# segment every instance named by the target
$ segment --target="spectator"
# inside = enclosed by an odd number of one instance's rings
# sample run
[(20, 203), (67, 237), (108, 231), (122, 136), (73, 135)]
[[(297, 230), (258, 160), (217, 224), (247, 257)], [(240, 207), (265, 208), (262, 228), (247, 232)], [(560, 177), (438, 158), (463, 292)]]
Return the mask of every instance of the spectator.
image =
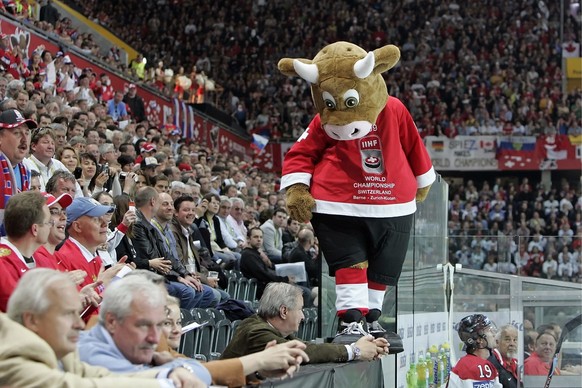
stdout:
[(553, 279), (556, 277), (558, 269), (558, 262), (556, 261), (555, 254), (550, 254), (546, 260), (544, 260), (542, 267), (542, 277), (549, 279)]
[(225, 244), (221, 229), (220, 222), (217, 216), (220, 206), (220, 197), (213, 193), (209, 193), (204, 196), (204, 200), (208, 203), (206, 210), (203, 215), (194, 221), (202, 234), (206, 246), (210, 251), (212, 256), (215, 257), (218, 264), (223, 264), (228, 267), (239, 267), (240, 254), (236, 252), (232, 252)]
[(34, 262), (40, 267), (59, 269), (57, 262), (54, 255), (56, 251), (56, 247), (62, 243), (66, 237), (65, 231), (67, 219), (66, 216), (66, 208), (73, 202), (73, 197), (66, 193), (56, 197), (48, 193), (44, 194), (53, 224), (51, 226), (47, 241), (36, 250), (33, 255)]
[(282, 260), (282, 245), (283, 247), (282, 237), (283, 227), (287, 218), (287, 212), (284, 208), (279, 208), (274, 211), (271, 219), (267, 220), (260, 227), (264, 234), (263, 244), (264, 250), (270, 260), (276, 263), (280, 263)]
[[(550, 363), (555, 353), (557, 339), (551, 332), (541, 332), (535, 340), (535, 350), (524, 362), (524, 371), (525, 375), (540, 375), (547, 376), (550, 367)], [(557, 365), (554, 371), (554, 375), (560, 375), (561, 372)]]
[(76, 198), (79, 197), (83, 197), (83, 195), (79, 185), (73, 174), (67, 171), (57, 170), (51, 177), (47, 182), (46, 187), (46, 192), (58, 197), (63, 194), (68, 194)]
[[(8, 316), (0, 314), (2, 336), (0, 364), (0, 381), (11, 386), (22, 386), (34, 379), (35, 383), (42, 386), (54, 385), (56, 381), (62, 381), (72, 386), (83, 386), (96, 385), (123, 387), (160, 387), (160, 381), (155, 380), (158, 371), (141, 371), (131, 375), (116, 375), (103, 368), (91, 366), (80, 361), (76, 349), (78, 337), (84, 327), (83, 321), (79, 318), (82, 307), (79, 295), (74, 284), (65, 274), (49, 269), (39, 269), (25, 274), (13, 293), (8, 306)], [(166, 382), (190, 382), (190, 377), (185, 370), (176, 369), (167, 375), (159, 374), (160, 379), (167, 378)]]
[(287, 225), (285, 229), (282, 234), (282, 241), (283, 245), (292, 242), (296, 241), (298, 238), (298, 234), (300, 230), (301, 226), (300, 222), (288, 216), (287, 221)]
[[(237, 370), (238, 360), (242, 365), (242, 374), (247, 376), (254, 372), (261, 371), (264, 375), (266, 371), (275, 378), (278, 373), (291, 376), (298, 366), (289, 366), (288, 362), (284, 358), (291, 354), (301, 355), (304, 361), (308, 360), (307, 355), (300, 350), (305, 349), (305, 345), (299, 341), (292, 341), (286, 343), (274, 346), (269, 346), (263, 351), (251, 354), (235, 359), (219, 361), (219, 363), (226, 364), (230, 363), (234, 366), (228, 369)], [(163, 331), (171, 350), (170, 353), (175, 356), (182, 356), (175, 351), (179, 348), (182, 324), (179, 303), (174, 297), (168, 297), (167, 304), (167, 309), (168, 313), (164, 324)], [(239, 381), (235, 382), (231, 380), (225, 382), (215, 382), (218, 384), (228, 384), (228, 386), (236, 386), (243, 385), (244, 381)], [(275, 370), (283, 371), (277, 373)], [(227, 376), (220, 376), (224, 378)]]
[(147, 177), (149, 181), (150, 180), (153, 180), (154, 177), (158, 175), (159, 166), (160, 166), (158, 162), (155, 157), (146, 157), (141, 161), (140, 165), (143, 175)]
[(40, 172), (36, 171), (31, 171), (31, 179), (30, 184), (29, 191), (34, 191), (41, 192)]
[[(199, 363), (191, 359), (181, 358), (169, 361), (158, 357), (154, 357), (154, 349), (159, 343), (161, 332), (160, 328), (165, 319), (166, 294), (161, 288), (154, 285), (150, 281), (139, 276), (132, 276), (113, 283), (105, 292), (99, 316), (99, 323), (88, 331), (81, 333), (78, 348), (81, 360), (92, 365), (104, 367), (113, 372), (123, 373), (134, 372), (150, 368), (168, 374), (175, 368), (187, 368), (192, 372), (191, 379), (197, 379), (208, 385), (211, 381), (210, 373)], [(146, 324), (149, 330), (137, 330), (135, 328)]]
[(55, 135), (53, 130), (49, 128), (41, 128), (33, 130), (30, 148), (31, 153), (30, 157), (24, 159), (24, 165), (31, 171), (36, 171), (40, 173), (40, 191), (46, 191), (46, 183), (56, 170), (68, 171), (67, 167), (60, 161), (54, 158), (55, 154)]
[(573, 264), (568, 256), (563, 256), (562, 261), (557, 267), (556, 273), (559, 279), (566, 280), (571, 280), (575, 274), (577, 274), (578, 270), (577, 266)]
[(535, 345), (538, 334), (535, 330), (532, 329), (528, 330), (524, 333), (524, 360), (528, 358), (535, 350)]
[(123, 93), (120, 91), (116, 91), (113, 98), (107, 104), (107, 115), (111, 116), (114, 122), (118, 122), (120, 121), (127, 120), (129, 117), (126, 107), (126, 104), (122, 101), (123, 97)]
[(496, 368), (499, 374), (499, 380), (503, 387), (504, 388), (517, 388), (520, 380), (518, 369), (518, 362), (517, 358), (518, 350), (518, 333), (516, 328), (511, 325), (505, 325), (500, 328), (496, 337), (496, 347), (491, 351), (491, 355), (488, 359)]
[(247, 229), (244, 223), (244, 209), (245, 205), (243, 200), (240, 198), (232, 198), (232, 207), (230, 213), (227, 217), (227, 222), (230, 227), (235, 233), (235, 240), (240, 241), (244, 241), (246, 242), (242, 245), (243, 249), (246, 243)]
[(185, 195), (186, 185), (186, 184), (180, 181), (172, 181), (170, 185), (170, 194), (173, 200), (175, 201), (182, 196)]
[(13, 196), (8, 203), (5, 212), (5, 226), (7, 237), (0, 244), (0, 265), (2, 265), (2, 282), (0, 282), (0, 311), (6, 312), (8, 300), (19, 280), (29, 269), (35, 268), (37, 264), (32, 256), (36, 249), (47, 242), (50, 229), (54, 224), (49, 212), (46, 199), (39, 193), (35, 192), (25, 192)]
[(163, 175), (164, 174), (160, 174), (155, 176), (154, 176), (151, 181), (152, 184), (158, 193), (169, 193), (170, 191), (170, 182), (167, 176)]
[(312, 230), (305, 228), (298, 232), (298, 245), (289, 253), (289, 262), (294, 263), (304, 263), (307, 276), (307, 280), (306, 284), (300, 284), (310, 288), (318, 285), (319, 281), (319, 272), (320, 264), (316, 253), (311, 249), (315, 247), (315, 237)]
[(214, 271), (220, 274), (222, 270), (218, 264), (211, 260), (209, 253), (202, 236), (196, 225), (193, 223), (195, 216), (195, 205), (191, 196), (183, 196), (174, 201), (174, 217), (170, 226), (172, 232), (176, 243), (177, 256), (187, 268), (193, 268), (190, 272), (194, 273), (200, 278), (201, 282), (212, 288), (216, 298), (219, 300), (225, 300), (229, 298), (228, 294), (222, 290), (219, 284), (219, 278), (208, 278), (209, 271)]
[(234, 229), (230, 225), (227, 221), (227, 218), (231, 211), (232, 207), (232, 203), (231, 199), (223, 196), (220, 201), (220, 207), (218, 213), (216, 215), (220, 223), (221, 232), (224, 241), (229, 250), (236, 252), (240, 252), (240, 251), (244, 245), (244, 240), (239, 240)]
[[(295, 339), (293, 333), (297, 332), (300, 323), (303, 318), (301, 289), (295, 286), (283, 283), (270, 283), (266, 289), (260, 301), (258, 313), (244, 320), (239, 326), (233, 338), (223, 353), (222, 358), (226, 359), (251, 354), (264, 348), (266, 344), (273, 340), (282, 343)], [(307, 344), (305, 352), (309, 357), (309, 363), (342, 362), (357, 360), (370, 360), (388, 352), (388, 344), (384, 338), (374, 339), (370, 336), (365, 336), (358, 339), (358, 341), (349, 345), (335, 344)]]
[(82, 270), (87, 274), (79, 286), (83, 287), (95, 283), (101, 274), (103, 262), (97, 253), (98, 247), (106, 242), (108, 222), (104, 216), (114, 211), (114, 207), (101, 205), (95, 199), (82, 197), (80, 198), (75, 198), (70, 205), (66, 208), (67, 218), (67, 224), (66, 229), (68, 237), (55, 255), (60, 269), (64, 271)]
[(4, 181), (9, 181), (13, 182), (11, 193), (4, 190), (4, 204), (10, 196), (17, 192), (14, 190), (23, 191), (29, 190), (30, 176), (30, 171), (22, 162), (29, 152), (30, 142), (30, 130), (38, 127), (33, 120), (25, 119), (19, 111), (15, 109), (10, 109), (0, 113), (0, 149), (2, 153), (0, 157), (4, 172)]
[(143, 99), (137, 94), (137, 90), (136, 85), (132, 83), (129, 85), (127, 94), (123, 97), (123, 101), (127, 107), (131, 117), (138, 123), (143, 122), (146, 118), (145, 113), (145, 109)]
[[(150, 187), (146, 187), (139, 190), (136, 194), (135, 201), (137, 220), (133, 229), (133, 246), (136, 252), (136, 268), (153, 270), (167, 279), (166, 286), (169, 294), (180, 299), (182, 308), (191, 309), (197, 307), (209, 307), (214, 299), (213, 293), (209, 290), (205, 290), (202, 284), (195, 278), (187, 274), (183, 266), (179, 263), (177, 258), (171, 257), (166, 257), (166, 250), (153, 222), (153, 217), (158, 214), (161, 203), (158, 192)], [(173, 211), (173, 207), (168, 205), (169, 210)]]
[[(187, 279), (191, 278), (198, 280), (201, 285), (196, 291), (204, 293), (200, 303), (197, 307), (203, 308), (215, 306), (223, 300), (228, 298), (228, 294), (208, 285), (207, 279), (201, 279), (195, 271), (190, 271), (189, 267), (185, 266), (178, 250), (178, 243), (172, 230), (171, 223), (175, 215), (174, 203), (169, 194), (162, 192), (159, 196), (161, 203), (159, 208), (152, 222), (164, 243), (165, 253), (165, 257), (171, 257), (174, 270), (179, 273), (183, 277)], [(211, 302), (210, 294), (213, 294), (214, 302)]]
[(112, 195), (105, 191), (93, 194), (93, 198), (102, 205), (111, 207), (115, 209), (114, 212), (103, 215), (108, 224), (107, 235), (107, 239), (105, 243), (100, 245), (97, 251), (104, 264), (105, 268), (108, 268), (117, 263), (120, 257), (117, 256), (116, 248), (120, 244), (126, 233), (135, 221), (136, 217), (135, 210), (127, 210), (123, 215), (121, 222), (114, 224), (112, 223), (112, 219), (116, 209), (116, 205), (114, 202)]
[(266, 254), (262, 249), (263, 245), (263, 231), (259, 228), (251, 228), (248, 232), (248, 238), (247, 247), (242, 250), (240, 267), (244, 277), (257, 279), (257, 298), (261, 297), (266, 287), (269, 282), (281, 282), (288, 283), (292, 281), (288, 276), (282, 277), (277, 275), (271, 263)]

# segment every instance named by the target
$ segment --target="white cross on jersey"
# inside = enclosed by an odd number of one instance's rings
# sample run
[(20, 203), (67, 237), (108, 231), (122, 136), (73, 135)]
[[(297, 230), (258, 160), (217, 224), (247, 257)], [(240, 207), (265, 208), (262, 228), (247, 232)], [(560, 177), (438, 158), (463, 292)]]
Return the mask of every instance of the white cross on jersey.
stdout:
[(309, 134), (309, 126), (297, 140), (297, 142), (299, 142), (303, 140), (304, 139), (306, 139)]

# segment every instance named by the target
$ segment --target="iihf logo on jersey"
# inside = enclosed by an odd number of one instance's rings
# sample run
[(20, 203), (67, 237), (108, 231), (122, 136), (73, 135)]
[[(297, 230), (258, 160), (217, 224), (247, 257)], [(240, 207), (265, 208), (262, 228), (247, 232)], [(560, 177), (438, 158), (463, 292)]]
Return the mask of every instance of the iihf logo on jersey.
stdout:
[(362, 166), (364, 171), (368, 173), (378, 174), (382, 174), (384, 171), (384, 159), (382, 153), (382, 149), (380, 139), (377, 135), (372, 135), (363, 138), (359, 140), (360, 150), (362, 161)]

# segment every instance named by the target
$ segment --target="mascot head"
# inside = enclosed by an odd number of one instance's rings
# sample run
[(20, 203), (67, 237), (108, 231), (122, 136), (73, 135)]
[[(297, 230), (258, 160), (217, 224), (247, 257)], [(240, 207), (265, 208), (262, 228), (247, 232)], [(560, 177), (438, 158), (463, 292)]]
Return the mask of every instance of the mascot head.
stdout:
[(386, 84), (381, 74), (394, 66), (400, 58), (400, 51), (395, 45), (388, 45), (377, 49), (371, 52), (367, 52), (358, 46), (347, 42), (336, 42), (325, 47), (315, 56), (313, 60), (284, 58), (279, 61), (278, 67), (281, 72), (288, 76), (299, 76), (311, 84), (312, 96), (324, 129), (328, 136), (336, 140), (352, 140), (364, 137), (370, 132), (379, 114), (385, 106), (388, 96)]

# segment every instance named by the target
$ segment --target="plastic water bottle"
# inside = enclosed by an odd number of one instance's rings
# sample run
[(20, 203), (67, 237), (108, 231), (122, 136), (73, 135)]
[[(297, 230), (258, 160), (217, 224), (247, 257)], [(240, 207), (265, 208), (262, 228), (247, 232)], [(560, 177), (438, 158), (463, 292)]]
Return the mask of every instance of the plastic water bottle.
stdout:
[(426, 355), (426, 359), (427, 369), (429, 373), (428, 386), (432, 388), (436, 387), (436, 382), (435, 378), (438, 376), (437, 371), (437, 357), (438, 349), (436, 345), (432, 345), (427, 351)]
[(420, 352), (418, 357), (418, 361), (416, 366), (418, 378), (417, 382), (417, 388), (428, 388), (428, 371), (424, 356), (422, 352)]
[(444, 350), (445, 354), (445, 359), (446, 365), (445, 363), (446, 368), (445, 371), (447, 380), (451, 370), (452, 369), (450, 357), (450, 346), (448, 342), (445, 342), (442, 346)]
[(407, 372), (406, 376), (407, 388), (417, 388), (417, 383), (418, 377), (416, 368), (415, 359), (414, 353), (411, 353), (410, 360), (410, 366), (408, 371)]
[(446, 371), (446, 365), (445, 367), (446, 357), (445, 352), (443, 348), (441, 348), (438, 356), (437, 365), (437, 372), (436, 377), (437, 381), (436, 386), (439, 387), (445, 387), (446, 385), (447, 376), (445, 375)]

